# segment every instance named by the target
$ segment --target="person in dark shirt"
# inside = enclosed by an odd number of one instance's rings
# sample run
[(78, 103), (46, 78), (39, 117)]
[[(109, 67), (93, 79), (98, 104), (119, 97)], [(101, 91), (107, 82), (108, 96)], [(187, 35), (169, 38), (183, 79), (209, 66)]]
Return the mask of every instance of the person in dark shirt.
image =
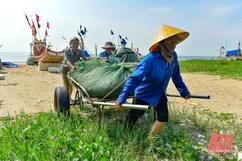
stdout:
[(61, 69), (62, 76), (64, 87), (65, 85), (68, 91), (69, 97), (71, 98), (72, 91), (72, 87), (68, 80), (67, 75), (67, 73), (71, 70), (75, 69), (74, 64), (75, 62), (80, 61), (80, 57), (81, 58), (85, 61), (91, 58), (86, 58), (82, 50), (78, 48), (79, 46), (80, 41), (79, 40), (77, 37), (73, 37), (69, 42), (70, 48), (65, 51), (65, 55), (64, 60), (62, 64)]

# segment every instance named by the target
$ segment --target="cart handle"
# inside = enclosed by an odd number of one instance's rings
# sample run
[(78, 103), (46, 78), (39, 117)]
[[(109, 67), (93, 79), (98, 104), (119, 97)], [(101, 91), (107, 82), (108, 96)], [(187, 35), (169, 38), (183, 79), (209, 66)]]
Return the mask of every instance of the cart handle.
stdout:
[[(144, 105), (130, 104), (122, 104), (122, 107), (125, 108), (131, 109), (146, 110), (150, 110), (150, 105)], [(115, 106), (115, 103), (107, 102), (93, 102), (93, 105), (98, 105), (111, 106)]]
[[(195, 98), (202, 99), (210, 99), (210, 96), (208, 95), (196, 95), (192, 94), (188, 96), (191, 98)], [(182, 97), (180, 95), (176, 94), (166, 94), (167, 96), (174, 97)]]

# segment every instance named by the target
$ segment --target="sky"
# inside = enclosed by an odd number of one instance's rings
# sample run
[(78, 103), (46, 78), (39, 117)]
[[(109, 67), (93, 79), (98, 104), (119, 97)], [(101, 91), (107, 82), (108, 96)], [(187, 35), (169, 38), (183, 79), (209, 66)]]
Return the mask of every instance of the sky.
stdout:
[[(48, 34), (47, 43), (53, 45), (52, 50), (60, 51), (68, 46), (68, 42), (73, 36), (78, 36), (77, 31), (81, 25), (88, 30), (84, 38), (85, 48), (93, 55), (102, 51), (102, 47), (106, 41), (111, 41), (119, 45), (119, 35), (128, 38), (126, 47), (130, 47), (139, 48), (140, 53), (144, 55), (147, 54), (152, 41), (162, 24), (173, 26), (189, 32), (190, 36), (176, 47), (176, 51), (178, 55), (191, 56), (219, 56), (221, 45), (230, 50), (238, 49), (238, 41), (242, 41), (242, 5), (241, 0), (173, 0), (121, 0), (123, 1), (109, 0), (10, 0), (6, 1), (1, 1), (0, 10), (0, 45), (3, 44), (0, 50), (0, 52), (30, 52), (30, 47), (29, 45), (32, 41), (32, 34), (24, 14), (26, 14), (31, 23), (31, 17), (37, 27), (35, 14), (39, 15), (41, 28), (37, 29), (39, 39), (44, 39), (47, 21), (49, 22), (50, 29), (47, 29)], [(111, 36), (111, 29), (115, 33)]]

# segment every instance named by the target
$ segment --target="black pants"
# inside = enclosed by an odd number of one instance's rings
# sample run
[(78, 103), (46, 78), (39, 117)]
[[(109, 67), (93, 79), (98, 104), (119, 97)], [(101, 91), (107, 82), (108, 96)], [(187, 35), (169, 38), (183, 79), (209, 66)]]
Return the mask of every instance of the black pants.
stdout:
[[(155, 109), (157, 113), (157, 120), (160, 122), (168, 122), (168, 109), (165, 95), (162, 95), (157, 106)], [(132, 129), (134, 124), (137, 122), (138, 118), (142, 116), (145, 112), (145, 110), (143, 110), (131, 109), (128, 113), (124, 126), (125, 129), (129, 128), (130, 130)], [(134, 97), (132, 103), (133, 104), (145, 105), (149, 105), (150, 104), (146, 102), (141, 100)]]

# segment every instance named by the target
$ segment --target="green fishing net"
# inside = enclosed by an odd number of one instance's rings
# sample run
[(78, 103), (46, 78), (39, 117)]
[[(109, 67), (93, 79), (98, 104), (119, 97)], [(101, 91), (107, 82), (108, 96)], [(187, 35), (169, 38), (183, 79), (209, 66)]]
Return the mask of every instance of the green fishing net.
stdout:
[(75, 65), (76, 69), (69, 72), (68, 73), (69, 76), (74, 79), (77, 83), (83, 87), (92, 98), (103, 98), (103, 97), (111, 99), (112, 98), (117, 98), (119, 94), (122, 90), (124, 86), (126, 79), (134, 72), (136, 67), (138, 64), (138, 62), (124, 62), (111, 65), (108, 63), (102, 61), (101, 59), (97, 58), (93, 58), (93, 59), (86, 61), (80, 61), (75, 63)]

